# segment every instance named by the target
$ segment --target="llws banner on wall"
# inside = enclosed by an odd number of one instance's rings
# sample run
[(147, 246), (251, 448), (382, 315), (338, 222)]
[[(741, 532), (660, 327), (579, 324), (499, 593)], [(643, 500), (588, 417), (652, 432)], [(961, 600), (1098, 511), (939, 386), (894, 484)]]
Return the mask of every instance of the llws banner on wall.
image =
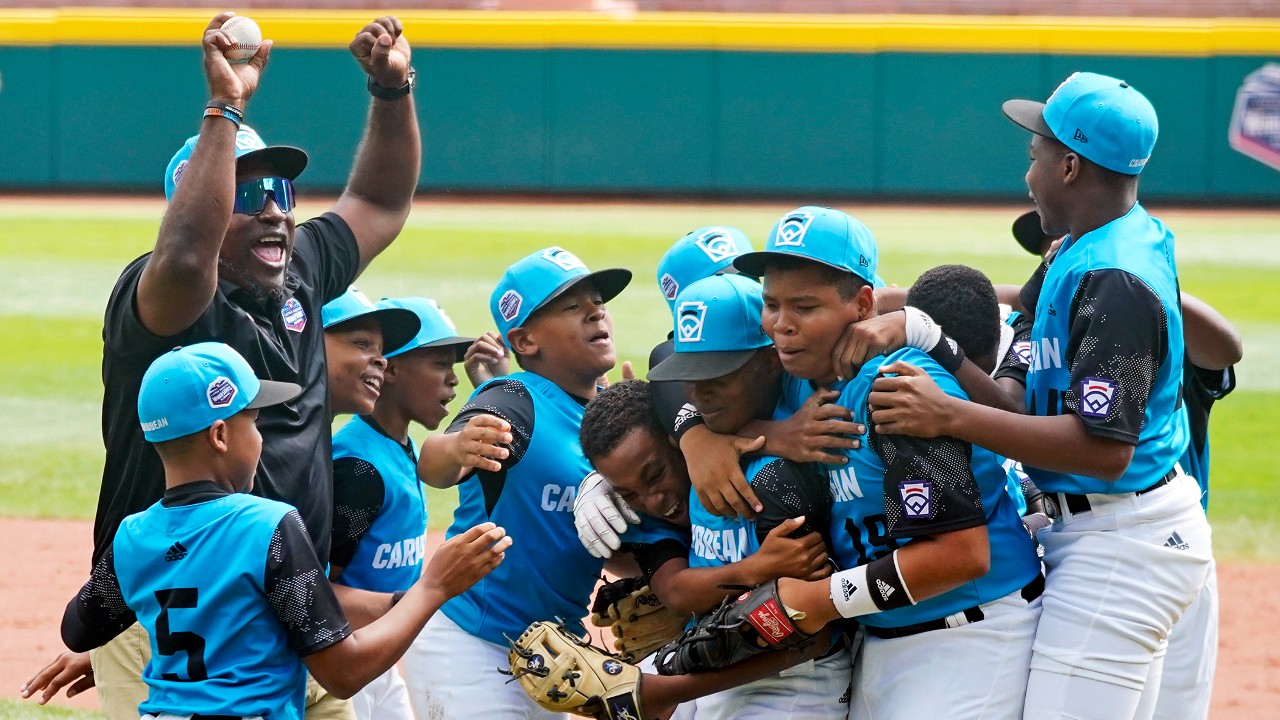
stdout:
[(1269, 63), (1247, 76), (1238, 91), (1229, 129), (1229, 142), (1232, 147), (1243, 154), (1280, 171), (1280, 64)]

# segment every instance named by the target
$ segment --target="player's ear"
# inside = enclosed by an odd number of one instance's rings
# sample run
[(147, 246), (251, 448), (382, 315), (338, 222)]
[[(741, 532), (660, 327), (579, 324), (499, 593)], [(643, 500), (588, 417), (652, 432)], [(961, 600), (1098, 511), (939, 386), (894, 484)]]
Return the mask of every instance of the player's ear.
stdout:
[(865, 284), (855, 293), (854, 301), (857, 307), (857, 321), (865, 320), (873, 315), (875, 311), (875, 305), (874, 290), (870, 284)]
[(527, 327), (515, 327), (507, 332), (507, 341), (512, 351), (524, 357), (528, 357), (537, 353), (538, 347), (536, 340), (529, 331)]
[(1063, 157), (1061, 171), (1061, 179), (1063, 185), (1069, 185), (1079, 180), (1083, 166), (1083, 161), (1081, 157), (1074, 152), (1068, 151)]
[(385, 366), (383, 372), (383, 386), (394, 382), (397, 375), (397, 362), (393, 359), (387, 358), (385, 361)]
[(220, 419), (215, 421), (205, 432), (205, 437), (211, 448), (218, 453), (225, 453), (229, 450), (228, 437), (228, 428), (227, 423)]

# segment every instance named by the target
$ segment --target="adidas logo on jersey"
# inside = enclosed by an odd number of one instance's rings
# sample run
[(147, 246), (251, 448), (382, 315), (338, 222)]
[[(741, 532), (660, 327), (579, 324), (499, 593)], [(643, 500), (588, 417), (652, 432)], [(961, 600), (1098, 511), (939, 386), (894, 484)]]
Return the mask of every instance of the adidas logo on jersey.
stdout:
[(883, 600), (887, 602), (890, 596), (895, 592), (895, 588), (894, 588), (882, 579), (877, 578), (876, 583)]
[(174, 543), (168, 550), (165, 555), (166, 562), (173, 562), (184, 558), (189, 554), (187, 549), (180, 541)]
[(845, 578), (841, 578), (841, 588), (844, 600), (847, 601), (853, 596), (857, 589), (855, 585), (854, 585)]
[(1178, 532), (1175, 530), (1171, 536), (1167, 540), (1164, 544), (1165, 547), (1181, 550), (1186, 550), (1190, 549), (1190, 545), (1183, 540)]

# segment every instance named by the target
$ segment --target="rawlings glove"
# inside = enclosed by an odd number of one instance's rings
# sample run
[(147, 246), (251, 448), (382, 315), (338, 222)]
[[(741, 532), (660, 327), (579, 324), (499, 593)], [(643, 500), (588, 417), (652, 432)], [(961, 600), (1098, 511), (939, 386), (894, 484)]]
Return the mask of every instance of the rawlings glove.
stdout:
[(595, 627), (611, 628), (615, 637), (614, 648), (623, 660), (634, 664), (681, 634), (690, 616), (668, 609), (640, 577), (617, 579), (600, 587), (591, 608), (591, 622)]
[(676, 675), (700, 672), (728, 667), (763, 652), (801, 647), (813, 641), (813, 637), (799, 630), (792, 621), (805, 618), (803, 613), (786, 609), (778, 597), (777, 584), (775, 580), (733, 598), (726, 598), (715, 611), (703, 617), (680, 637), (658, 650), (655, 659), (658, 674)]
[(627, 529), (628, 524), (639, 524), (640, 518), (626, 503), (622, 501), (598, 472), (592, 471), (580, 482), (573, 506), (574, 521), (578, 536), (583, 545), (592, 556), (608, 559), (621, 544), (620, 537)]
[(540, 620), (530, 625), (518, 640), (512, 641), (509, 656), (511, 674), (529, 696), (542, 707), (553, 712), (585, 715), (601, 720), (637, 720), (641, 718), (639, 691), (642, 676), (639, 669), (575, 636), (560, 624)]

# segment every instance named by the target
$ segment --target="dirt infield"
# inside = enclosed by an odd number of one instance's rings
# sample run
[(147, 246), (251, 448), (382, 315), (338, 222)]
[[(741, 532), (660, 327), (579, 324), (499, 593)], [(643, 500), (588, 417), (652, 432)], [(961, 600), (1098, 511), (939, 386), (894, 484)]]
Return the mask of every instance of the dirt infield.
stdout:
[[(0, 618), (0, 697), (18, 697), (18, 686), (62, 649), (57, 631), (64, 606), (87, 576), (91, 544), (90, 522), (0, 519), (0, 547), (8, 549), (0, 557), (0, 593), (5, 611)], [(1273, 590), (1280, 586), (1280, 566), (1220, 566), (1221, 597), (1221, 646), (1211, 717), (1223, 719), (1248, 718), (1255, 720), (1280, 717), (1280, 597)], [(70, 700), (61, 697), (56, 703), (81, 708), (97, 708), (95, 692)], [(440, 534), (433, 533), (429, 543), (432, 549), (441, 541)]]

